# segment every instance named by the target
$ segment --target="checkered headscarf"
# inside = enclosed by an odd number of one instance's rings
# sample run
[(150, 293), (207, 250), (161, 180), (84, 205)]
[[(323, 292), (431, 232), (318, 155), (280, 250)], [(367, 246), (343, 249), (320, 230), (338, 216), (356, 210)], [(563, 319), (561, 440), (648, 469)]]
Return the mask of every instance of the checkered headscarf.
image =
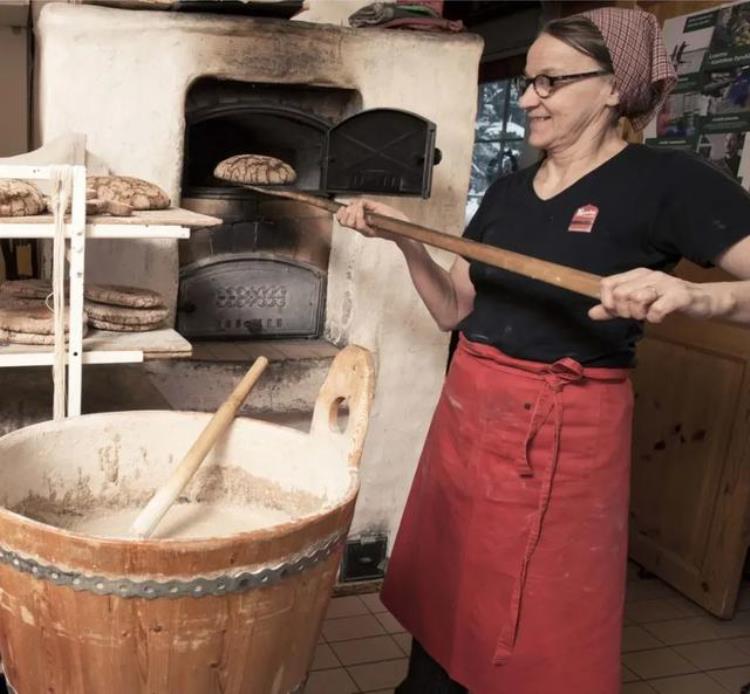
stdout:
[(641, 130), (654, 116), (677, 81), (677, 76), (665, 49), (657, 19), (653, 14), (641, 10), (605, 7), (580, 13), (598, 28), (609, 51), (614, 68), (614, 79), (621, 98), (620, 110), (623, 115), (629, 118), (635, 130)]

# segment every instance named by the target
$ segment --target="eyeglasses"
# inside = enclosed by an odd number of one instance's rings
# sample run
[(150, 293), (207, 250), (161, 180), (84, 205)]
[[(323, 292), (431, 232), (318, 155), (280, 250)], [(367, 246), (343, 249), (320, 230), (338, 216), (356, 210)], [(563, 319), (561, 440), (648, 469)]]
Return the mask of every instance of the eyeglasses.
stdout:
[(532, 78), (521, 76), (517, 78), (516, 84), (520, 94), (525, 93), (531, 84), (539, 98), (547, 98), (555, 89), (557, 84), (584, 79), (590, 77), (607, 75), (612, 73), (606, 70), (597, 70), (588, 72), (556, 76), (540, 74)]

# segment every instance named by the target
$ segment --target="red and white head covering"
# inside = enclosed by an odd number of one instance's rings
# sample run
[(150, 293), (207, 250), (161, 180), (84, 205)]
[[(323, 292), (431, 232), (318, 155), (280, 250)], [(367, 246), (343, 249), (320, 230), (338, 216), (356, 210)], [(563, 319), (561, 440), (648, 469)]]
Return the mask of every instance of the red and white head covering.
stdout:
[(598, 28), (609, 51), (614, 68), (615, 85), (620, 94), (622, 115), (628, 117), (636, 130), (641, 130), (653, 117), (662, 104), (677, 81), (677, 76), (665, 48), (657, 19), (653, 14), (641, 10), (605, 7), (580, 13)]

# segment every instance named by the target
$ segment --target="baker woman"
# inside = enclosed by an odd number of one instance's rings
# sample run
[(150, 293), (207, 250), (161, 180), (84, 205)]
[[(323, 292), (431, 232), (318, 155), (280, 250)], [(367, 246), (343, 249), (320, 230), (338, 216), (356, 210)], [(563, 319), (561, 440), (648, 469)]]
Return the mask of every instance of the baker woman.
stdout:
[[(643, 321), (658, 322), (670, 313), (750, 323), (750, 281), (695, 284), (665, 274), (683, 256), (704, 265), (716, 264), (740, 278), (750, 279), (750, 194), (697, 156), (625, 143), (617, 133), (618, 117), (627, 116), (638, 130), (650, 120), (676, 80), (653, 16), (643, 11), (607, 8), (548, 23), (528, 51), (521, 103), (527, 114), (530, 144), (546, 154), (541, 163), (493, 183), (464, 234), (468, 238), (602, 275), (601, 302), (459, 257), (448, 272), (437, 265), (420, 244), (398, 238), (415, 286), (441, 330), (460, 330), (461, 336), (422, 454), (393, 551), (383, 591), (383, 601), (415, 639), (407, 680), (396, 691), (400, 694), (614, 694), (620, 691), (620, 644), (625, 585), (632, 394), (628, 376)], [(360, 200), (338, 211), (338, 222), (372, 236), (364, 211), (404, 218), (396, 209)]]

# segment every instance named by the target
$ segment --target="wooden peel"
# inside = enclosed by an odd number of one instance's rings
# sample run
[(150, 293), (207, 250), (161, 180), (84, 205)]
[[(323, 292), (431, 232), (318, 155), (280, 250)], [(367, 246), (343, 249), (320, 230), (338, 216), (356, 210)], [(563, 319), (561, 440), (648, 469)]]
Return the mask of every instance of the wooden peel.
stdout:
[[(600, 276), (566, 266), (517, 253), (464, 238), (454, 236), (412, 223), (370, 212), (366, 212), (365, 218), (368, 225), (375, 229), (418, 241), (431, 246), (452, 252), (463, 257), (474, 260), (581, 294), (597, 300), (600, 298)], [(304, 193), (261, 186), (240, 184), (244, 187), (267, 195), (299, 201), (335, 213), (344, 205), (340, 203)]]
[(238, 410), (268, 364), (268, 360), (262, 356), (257, 359), (225, 402), (218, 409), (166, 483), (159, 488), (132, 524), (130, 530), (133, 535), (139, 538), (148, 538), (193, 476), (220, 436), (232, 422)]

